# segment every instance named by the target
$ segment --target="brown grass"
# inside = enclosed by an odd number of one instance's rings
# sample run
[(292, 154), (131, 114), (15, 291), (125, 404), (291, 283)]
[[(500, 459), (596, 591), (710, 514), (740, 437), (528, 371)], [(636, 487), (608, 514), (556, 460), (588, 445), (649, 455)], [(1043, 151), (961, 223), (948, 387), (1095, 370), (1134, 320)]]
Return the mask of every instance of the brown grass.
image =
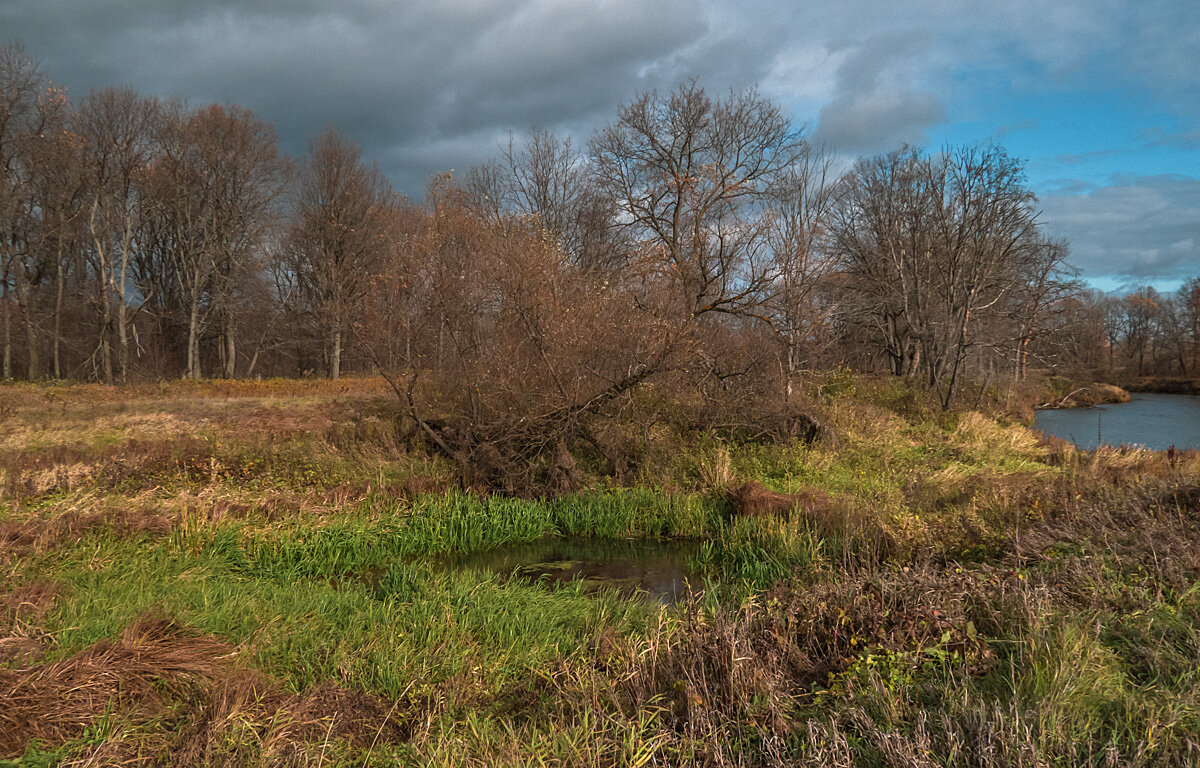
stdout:
[(734, 516), (797, 518), (810, 526), (815, 533), (822, 537), (838, 537), (855, 542), (878, 554), (883, 554), (893, 549), (895, 542), (881, 524), (877, 516), (868, 515), (847, 500), (835, 498), (817, 489), (811, 489), (794, 494), (785, 494), (772, 491), (760, 482), (748, 481), (728, 488), (726, 496)]
[[(893, 655), (897, 666), (918, 669), (924, 662), (926, 649), (936, 648), (961, 660), (963, 674), (974, 675), (991, 669), (997, 658), (981, 633), (991, 617), (1016, 609), (1008, 586), (1018, 580), (992, 568), (967, 570), (929, 563), (918, 566), (871, 568), (833, 574), (807, 585), (793, 583), (761, 596), (756, 602), (711, 613), (688, 611), (682, 631), (660, 634), (645, 644), (624, 647), (625, 656), (611, 662), (621, 674), (555, 678), (566, 689), (566, 699), (617, 703), (625, 713), (659, 711), (669, 731), (688, 743), (703, 746), (695, 764), (715, 766), (796, 765), (795, 754), (788, 745), (807, 730), (829, 727), (811, 718), (815, 702), (870, 649), (878, 656)], [(849, 749), (837, 752), (846, 762), (812, 760), (809, 765), (857, 765)], [(738, 745), (752, 745), (756, 754), (741, 753)], [(823, 742), (817, 739), (809, 748), (819, 753)], [(1021, 595), (1031, 592), (1029, 584), (1020, 582)]]
[(36, 580), (15, 587), (8, 591), (0, 594), (0, 621), (6, 624), (18, 622), (32, 622), (41, 620), (57, 603), (65, 593), (65, 588), (57, 582), (46, 580)]
[(103, 640), (66, 659), (24, 670), (0, 669), (0, 699), (7, 703), (0, 711), (0, 755), (18, 756), (33, 738), (53, 745), (77, 737), (111, 707), (134, 709), (159, 706), (164, 698), (192, 696), (196, 687), (219, 674), (223, 660), (233, 649), (215, 639), (188, 632), (165, 619), (146, 617), (132, 624), (118, 640)]
[(46, 580), (37, 580), (13, 588), (0, 594), (0, 621), (4, 626), (0, 630), (0, 664), (19, 665), (29, 664), (42, 657), (53, 642), (53, 638), (38, 628), (37, 624), (54, 608), (65, 593), (65, 588), (59, 583)]
[(828, 516), (833, 507), (832, 499), (826, 494), (818, 490), (811, 490), (796, 494), (783, 494), (772, 491), (760, 482), (748, 481), (729, 488), (727, 496), (735, 516), (763, 517), (768, 516), (787, 516), (796, 511), (809, 518), (822, 518)]
[[(277, 681), (237, 665), (234, 648), (218, 639), (183, 628), (164, 618), (148, 615), (136, 620), (116, 640), (102, 640), (66, 659), (23, 669), (0, 668), (0, 757), (19, 757), (33, 740), (58, 745), (76, 738), (105, 715), (119, 724), (112, 737), (92, 747), (82, 758), (89, 764), (235, 765), (253, 761), (251, 752), (260, 748), (263, 755), (285, 760), (302, 752), (306, 743), (324, 743), (336, 737), (355, 749), (368, 749), (377, 743), (393, 743), (410, 738), (409, 713), (393, 703), (328, 682), (299, 693), (288, 694)], [(129, 737), (130, 729), (141, 728), (140, 738)]]
[(22, 554), (47, 551), (63, 545), (80, 541), (91, 532), (103, 529), (119, 537), (149, 536), (153, 537), (167, 535), (179, 525), (179, 516), (164, 514), (149, 507), (117, 507), (83, 511), (71, 510), (54, 516), (29, 515), (0, 522), (0, 555)]
[(170, 765), (236, 764), (253, 761), (253, 745), (261, 745), (262, 755), (287, 764), (302, 756), (304, 744), (325, 742), (337, 737), (356, 749), (369, 749), (376, 744), (400, 742), (409, 739), (411, 732), (405, 713), (395, 704), (390, 705), (375, 697), (327, 683), (298, 694), (289, 694), (266, 676), (247, 670), (236, 670), (211, 685), (204, 697), (194, 702), (187, 722), (181, 723), (174, 733), (164, 735)]

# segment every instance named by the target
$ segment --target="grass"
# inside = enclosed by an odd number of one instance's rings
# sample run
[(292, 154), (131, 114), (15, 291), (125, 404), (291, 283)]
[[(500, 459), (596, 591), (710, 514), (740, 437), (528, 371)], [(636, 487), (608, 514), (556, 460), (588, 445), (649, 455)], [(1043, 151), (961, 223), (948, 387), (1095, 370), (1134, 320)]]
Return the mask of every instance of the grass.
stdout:
[[(836, 371), (812, 382), (811, 407), (837, 433), (838, 445), (740, 442), (663, 423), (647, 436), (632, 488), (593, 476), (578, 493), (550, 499), (516, 499), (454, 491), (451, 467), (427, 455), (392, 425), (386, 391), (377, 380), (174, 383), (118, 388), (61, 384), (0, 386), (0, 696), (0, 764), (451, 765), (971, 765), (976, 766), (1191, 765), (1200, 753), (1200, 456), (1108, 449), (1088, 453), (1043, 443), (1004, 412), (943, 414), (902, 384)], [(671, 607), (577, 583), (556, 587), (442, 564), (449, 558), (547, 538), (692, 541), (691, 567), (706, 585), (704, 593)], [(829, 515), (731, 517), (724, 488), (755, 479), (773, 492), (825, 499)]]

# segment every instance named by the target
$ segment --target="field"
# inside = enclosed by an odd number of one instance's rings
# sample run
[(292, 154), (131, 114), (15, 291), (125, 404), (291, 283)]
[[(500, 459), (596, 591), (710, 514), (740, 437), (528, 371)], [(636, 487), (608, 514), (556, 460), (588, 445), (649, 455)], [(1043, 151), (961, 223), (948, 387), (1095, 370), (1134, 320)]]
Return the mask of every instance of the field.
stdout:
[[(452, 466), (419, 448), (381, 380), (172, 383), (119, 387), (56, 384), (0, 385), (0, 764), (28, 765), (1031, 766), (1200, 764), (1200, 455), (1107, 449), (1089, 453), (1042, 441), (1000, 408), (945, 414), (899, 383), (836, 374), (812, 382), (809, 405), (837, 438), (817, 443), (735, 440), (657, 425), (635, 470), (621, 483), (585, 468), (584, 490), (554, 498), (508, 498), (458, 488)], [(444, 565), (449, 557), (548, 537), (695, 542), (690, 569), (702, 590), (672, 606), (613, 590), (548, 585)], [(751, 480), (767, 500), (793, 494), (799, 508), (779, 515), (730, 501), (729, 489)]]

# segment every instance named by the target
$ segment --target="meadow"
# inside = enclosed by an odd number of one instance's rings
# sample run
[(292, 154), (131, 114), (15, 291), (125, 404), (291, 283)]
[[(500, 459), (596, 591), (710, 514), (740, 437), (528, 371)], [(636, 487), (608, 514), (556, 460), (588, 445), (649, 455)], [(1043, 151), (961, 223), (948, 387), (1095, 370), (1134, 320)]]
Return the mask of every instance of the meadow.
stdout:
[[(804, 397), (833, 437), (808, 442), (698, 431), (665, 419), (644, 434), (636, 461), (620, 481), (585, 465), (581, 487), (567, 495), (515, 498), (462, 487), (451, 464), (423, 449), (381, 380), (171, 382), (123, 387), (53, 383), (0, 385), (0, 765), (955, 766), (1195, 765), (1200, 762), (1200, 456), (1196, 452), (1086, 451), (1038, 438), (1000, 395), (981, 399), (980, 411), (944, 412), (903, 383), (837, 372), (812, 377)], [(695, 592), (670, 606), (624, 592), (526, 581), (483, 570), (443, 567), (448, 558), (546, 538), (691, 542)], [(748, 482), (800, 502), (790, 513), (758, 514), (731, 501), (730, 491)]]

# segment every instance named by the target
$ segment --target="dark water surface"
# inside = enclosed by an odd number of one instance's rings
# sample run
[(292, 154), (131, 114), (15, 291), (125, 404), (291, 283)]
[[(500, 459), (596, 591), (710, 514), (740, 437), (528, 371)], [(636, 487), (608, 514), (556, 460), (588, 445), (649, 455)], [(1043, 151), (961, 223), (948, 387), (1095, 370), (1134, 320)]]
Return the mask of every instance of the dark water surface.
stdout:
[(1200, 396), (1139, 393), (1132, 393), (1130, 403), (1104, 405), (1083, 409), (1049, 409), (1036, 412), (1034, 427), (1044, 433), (1070, 441), (1082, 448), (1093, 449), (1101, 445), (1136, 445), (1155, 450), (1164, 450), (1172, 446), (1179, 449), (1200, 448)]
[(556, 584), (583, 580), (585, 590), (615, 589), (632, 594), (639, 593), (664, 603), (671, 603), (690, 596), (702, 581), (691, 574), (691, 565), (701, 545), (695, 542), (629, 542), (589, 539), (547, 539), (534, 542), (511, 545), (454, 559), (443, 564), (448, 567), (482, 569), (533, 582)]

